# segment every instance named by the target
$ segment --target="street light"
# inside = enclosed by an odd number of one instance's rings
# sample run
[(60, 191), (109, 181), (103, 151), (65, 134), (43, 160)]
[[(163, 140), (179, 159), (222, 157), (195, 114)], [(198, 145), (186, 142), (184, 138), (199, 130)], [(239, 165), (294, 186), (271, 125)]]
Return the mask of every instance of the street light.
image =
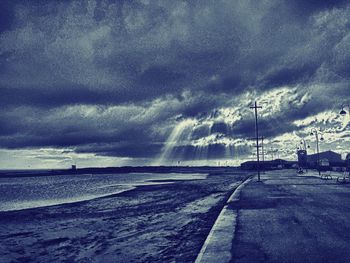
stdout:
[(302, 140), (300, 143), (302, 145), (304, 145), (304, 150), (307, 150), (307, 148), (310, 148), (310, 145), (306, 143), (306, 141), (303, 137)]
[[(348, 113), (344, 110), (344, 108), (346, 105), (347, 104), (342, 104), (341, 108), (342, 108), (340, 112), (338, 113), (342, 116), (344, 116)], [(350, 113), (350, 105), (348, 105), (349, 111)]]
[[(300, 144), (302, 146), (298, 147), (297, 148), (297, 152), (300, 150), (305, 152), (305, 154), (307, 153), (307, 149), (311, 148), (310, 147), (310, 146), (306, 141), (304, 138), (302, 138)], [(305, 166), (307, 165), (305, 164), (304, 164)]]
[[(314, 127), (311, 131), (310, 135), (313, 136), (314, 134), (316, 138), (317, 154), (317, 169), (320, 177), (321, 174), (320, 169), (319, 149), (319, 139), (317, 130)], [(321, 133), (321, 137), (320, 140), (323, 141), (324, 139)]]
[[(344, 117), (345, 115), (350, 114), (350, 104), (342, 104), (342, 108), (339, 114)], [(348, 111), (349, 109), (348, 113), (344, 110), (345, 105), (349, 106), (348, 107)], [(347, 168), (349, 171), (350, 167), (349, 169), (350, 165), (348, 160), (348, 168)], [(347, 156), (348, 158), (349, 153)], [(350, 171), (349, 174), (350, 176)], [(346, 159), (348, 159), (347, 157)]]

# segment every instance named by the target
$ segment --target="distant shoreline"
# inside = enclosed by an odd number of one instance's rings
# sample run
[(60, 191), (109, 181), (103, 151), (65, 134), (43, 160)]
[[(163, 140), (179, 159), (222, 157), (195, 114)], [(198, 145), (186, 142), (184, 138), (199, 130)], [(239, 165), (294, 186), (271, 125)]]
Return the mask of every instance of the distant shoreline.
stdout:
[(0, 177), (26, 177), (43, 176), (47, 176), (77, 174), (104, 174), (127, 173), (218, 173), (216, 172), (225, 173), (240, 170), (240, 167), (236, 166), (139, 166), (135, 167), (131, 166), (126, 166), (124, 167), (107, 167), (99, 168), (95, 167), (87, 168), (80, 168), (75, 170), (71, 169), (66, 169), (38, 170), (0, 170)]

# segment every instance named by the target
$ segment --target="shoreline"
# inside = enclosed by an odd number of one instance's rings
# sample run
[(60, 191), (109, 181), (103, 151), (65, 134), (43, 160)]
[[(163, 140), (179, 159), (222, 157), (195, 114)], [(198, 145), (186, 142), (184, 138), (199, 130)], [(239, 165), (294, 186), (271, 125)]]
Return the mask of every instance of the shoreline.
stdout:
[[(22, 257), (29, 261), (40, 262), (51, 260), (66, 260), (68, 257), (76, 261), (89, 259), (108, 262), (126, 259), (139, 262), (149, 261), (156, 262), (164, 262), (175, 261), (190, 262), (195, 260), (211, 228), (230, 194), (234, 190), (232, 186), (246, 177), (247, 173), (234, 173), (236, 174), (210, 175), (204, 180), (197, 180), (177, 181), (170, 184), (144, 185), (138, 186), (134, 189), (112, 196), (108, 196), (92, 200), (68, 204), (0, 213), (0, 233), (4, 246), (0, 255), (1, 259)], [(19, 249), (23, 250), (22, 255), (18, 254)], [(14, 243), (18, 244), (13, 247), (8, 246)]]
[(232, 166), (140, 166), (138, 167), (126, 166), (124, 167), (119, 167), (89, 168), (79, 168), (75, 170), (69, 169), (60, 169), (32, 170), (0, 170), (0, 178), (17, 177), (24, 177), (47, 176), (63, 175), (94, 174), (109, 174), (132, 173), (197, 173), (225, 173), (229, 172), (240, 171), (240, 167)]

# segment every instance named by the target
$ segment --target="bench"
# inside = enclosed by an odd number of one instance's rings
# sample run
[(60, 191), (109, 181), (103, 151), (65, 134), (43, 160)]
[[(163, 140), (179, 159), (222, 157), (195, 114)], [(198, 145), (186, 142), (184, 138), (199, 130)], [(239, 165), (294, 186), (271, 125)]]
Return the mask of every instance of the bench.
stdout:
[(350, 181), (349, 172), (345, 171), (344, 171), (341, 177), (340, 175), (337, 179), (337, 183), (346, 183), (347, 180)]
[(300, 169), (296, 171), (298, 172), (296, 173), (300, 174), (304, 174), (305, 173), (304, 170)]
[(332, 178), (331, 171), (327, 171), (327, 172), (321, 174), (320, 177), (322, 180), (332, 180)]

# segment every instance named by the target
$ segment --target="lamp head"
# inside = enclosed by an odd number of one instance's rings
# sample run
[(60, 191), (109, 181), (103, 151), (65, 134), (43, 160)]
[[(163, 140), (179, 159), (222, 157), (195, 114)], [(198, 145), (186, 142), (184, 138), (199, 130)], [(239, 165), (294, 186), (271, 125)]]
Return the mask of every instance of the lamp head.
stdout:
[(324, 141), (324, 138), (322, 137), (319, 139), (322, 141)]
[(339, 114), (343, 116), (347, 114), (347, 112), (343, 109), (342, 109)]

